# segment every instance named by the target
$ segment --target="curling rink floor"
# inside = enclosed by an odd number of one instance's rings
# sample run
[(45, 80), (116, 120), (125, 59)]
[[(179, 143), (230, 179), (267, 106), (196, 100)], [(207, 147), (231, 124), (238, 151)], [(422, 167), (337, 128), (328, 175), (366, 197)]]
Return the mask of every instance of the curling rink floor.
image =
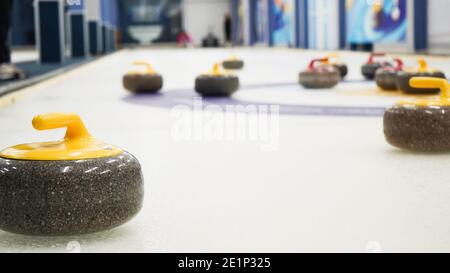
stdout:
[[(99, 139), (126, 149), (138, 158), (143, 168), (146, 189), (144, 207), (137, 217), (125, 225), (107, 232), (83, 236), (49, 238), (20, 236), (0, 231), (0, 252), (72, 252), (289, 252), (450, 252), (450, 154), (416, 154), (397, 150), (386, 143), (383, 133), (382, 115), (385, 108), (399, 100), (399, 93), (383, 93), (371, 82), (365, 82), (360, 75), (360, 66), (368, 59), (366, 54), (341, 52), (341, 59), (350, 66), (349, 78), (332, 90), (306, 91), (297, 84), (297, 75), (313, 57), (321, 57), (326, 53), (296, 50), (251, 48), (247, 49), (132, 49), (123, 50), (41, 83), (0, 98), (0, 141), (2, 148), (21, 143), (61, 139), (65, 130), (38, 132), (31, 127), (33, 115), (49, 112), (78, 112), (91, 133)], [(245, 60), (246, 68), (239, 73), (242, 88), (231, 99), (199, 99), (195, 97), (193, 86), (196, 76), (211, 69), (213, 63), (228, 58), (232, 53)], [(133, 68), (130, 64), (136, 60), (149, 61), (164, 77), (164, 89), (160, 95), (131, 95), (122, 88), (122, 75)], [(230, 105), (274, 109), (278, 106), (279, 113), (258, 121), (259, 130), (247, 124), (230, 123), (238, 116), (253, 116), (241, 111), (218, 111)], [(430, 66), (450, 74), (450, 58), (429, 57)], [(232, 137), (219, 139), (207, 133), (221, 128)], [(233, 137), (233, 133), (244, 128), (254, 131), (254, 136)], [(180, 129), (184, 123), (192, 125), (190, 138)], [(406, 64), (416, 66), (415, 56), (405, 56)], [(197, 109), (199, 103), (210, 108), (202, 112)]]

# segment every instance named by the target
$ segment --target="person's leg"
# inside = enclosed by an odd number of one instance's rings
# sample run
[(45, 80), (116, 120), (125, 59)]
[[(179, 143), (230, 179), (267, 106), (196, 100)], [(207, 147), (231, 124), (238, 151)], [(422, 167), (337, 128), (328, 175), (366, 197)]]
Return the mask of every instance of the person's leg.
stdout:
[(11, 60), (10, 51), (8, 43), (8, 36), (10, 28), (11, 22), (11, 14), (12, 0), (1, 0), (0, 3), (0, 64), (5, 63), (9, 63)]
[(11, 63), (11, 56), (10, 47), (8, 43), (8, 35), (10, 30), (11, 24), (11, 16), (13, 0), (0, 0), (0, 81), (5, 81), (17, 79), (23, 79), (27, 77), (27, 73), (22, 70)]

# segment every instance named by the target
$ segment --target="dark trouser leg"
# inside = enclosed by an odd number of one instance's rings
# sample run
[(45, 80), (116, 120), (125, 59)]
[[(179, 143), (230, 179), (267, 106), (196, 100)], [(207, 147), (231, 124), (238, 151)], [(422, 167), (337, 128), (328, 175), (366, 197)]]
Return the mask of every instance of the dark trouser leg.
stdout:
[(11, 14), (12, 0), (0, 0), (0, 64), (5, 63), (9, 63), (11, 59), (9, 46), (8, 43), (8, 36), (10, 28), (11, 22)]

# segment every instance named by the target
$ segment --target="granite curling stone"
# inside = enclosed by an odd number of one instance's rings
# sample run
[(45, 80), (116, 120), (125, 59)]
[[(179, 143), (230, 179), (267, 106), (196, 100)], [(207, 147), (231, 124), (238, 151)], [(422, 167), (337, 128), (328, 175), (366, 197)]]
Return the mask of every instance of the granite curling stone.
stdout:
[(384, 132), (387, 142), (398, 148), (418, 152), (450, 152), (450, 98), (449, 96), (450, 86), (446, 80), (435, 78), (419, 77), (411, 79), (410, 84), (415, 88), (422, 88), (426, 89), (433, 88), (440, 88), (442, 93), (440, 98), (429, 100), (421, 100), (400, 102), (395, 106), (387, 110), (384, 115)]
[(143, 178), (140, 165), (136, 158), (121, 149), (98, 141), (90, 135), (77, 114), (66, 114), (56, 113), (36, 116), (33, 120), (33, 127), (38, 130), (46, 130), (67, 127), (65, 138), (60, 141), (17, 145), (0, 152), (0, 229), (13, 233), (38, 236), (62, 236), (88, 234), (108, 230), (126, 223), (140, 211), (143, 200)]
[(236, 92), (239, 88), (239, 78), (236, 76), (222, 72), (221, 72), (219, 68), (219, 64), (215, 64), (212, 73), (203, 74), (196, 78), (195, 85), (195, 89), (197, 93), (203, 96), (208, 97), (224, 97), (229, 96)]
[(150, 64), (143, 62), (135, 62), (134, 65), (141, 65), (146, 66), (146, 72), (130, 72), (123, 76), (123, 84), (124, 88), (133, 93), (144, 93), (153, 94), (158, 92), (162, 89), (163, 85), (163, 79), (161, 75), (155, 72)]
[(383, 90), (388, 91), (393, 91), (398, 90), (398, 84), (397, 86), (398, 78), (398, 73), (402, 71), (403, 71), (403, 62), (401, 59), (395, 58), (394, 61), (397, 65), (394, 67), (390, 66), (386, 66), (377, 70), (375, 78), (375, 81), (378, 87), (379, 87)]
[(334, 66), (340, 73), (341, 79), (342, 81), (348, 74), (348, 66), (340, 61), (339, 60), (339, 55), (337, 54), (330, 54), (329, 58), (334, 60), (329, 63)]
[(373, 80), (375, 77), (376, 71), (380, 68), (387, 66), (391, 66), (392, 65), (388, 62), (382, 61), (375, 61), (376, 56), (377, 57), (383, 57), (387, 54), (383, 53), (372, 53), (369, 58), (368, 62), (364, 65), (362, 66), (361, 71), (362, 75), (368, 80)]
[(348, 74), (348, 66), (345, 64), (341, 63), (337, 63), (332, 65), (340, 72), (341, 79), (344, 79)]
[(335, 86), (340, 82), (341, 78), (340, 73), (337, 68), (329, 64), (327, 57), (322, 59), (315, 59), (311, 61), (308, 67), (305, 71), (301, 72), (299, 76), (299, 83), (304, 87), (310, 89), (318, 89), (331, 88)]
[(423, 59), (419, 59), (419, 69), (415, 70), (403, 71), (398, 73), (398, 86), (400, 90), (407, 94), (436, 94), (440, 92), (439, 88), (415, 88), (410, 85), (410, 80), (414, 77), (431, 77), (445, 79), (446, 77), (444, 73), (440, 71), (429, 69), (427, 62)]
[(237, 57), (233, 56), (231, 58), (222, 62), (222, 65), (224, 69), (231, 70), (238, 70), (243, 69), (244, 65), (244, 61), (237, 59)]

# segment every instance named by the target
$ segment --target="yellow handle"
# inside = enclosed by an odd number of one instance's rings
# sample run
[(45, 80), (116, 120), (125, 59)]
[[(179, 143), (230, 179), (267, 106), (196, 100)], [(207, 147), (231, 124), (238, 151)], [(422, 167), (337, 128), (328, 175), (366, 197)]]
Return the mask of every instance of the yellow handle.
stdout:
[(419, 72), (428, 72), (429, 70), (428, 64), (426, 60), (424, 59), (420, 59), (418, 60), (419, 66)]
[(341, 56), (337, 53), (330, 53), (328, 56), (328, 58), (338, 58)]
[(410, 85), (415, 88), (425, 89), (429, 89), (438, 88), (441, 90), (441, 100), (446, 101), (447, 101), (449, 97), (449, 93), (450, 85), (446, 79), (437, 78), (429, 77), (415, 77), (410, 80)]
[(220, 64), (216, 63), (217, 64), (214, 64), (212, 72), (213, 75), (220, 75), (221, 73), (220, 68)]
[(80, 117), (74, 113), (52, 113), (35, 116), (32, 122), (33, 127), (38, 130), (48, 130), (60, 128), (67, 128), (65, 139), (57, 141), (22, 144), (0, 151), (0, 157), (9, 159), (26, 160), (51, 161), (56, 160), (79, 160), (110, 157), (116, 156), (124, 152), (121, 149), (98, 141), (90, 135), (88, 131), (85, 127)]
[(51, 113), (49, 114), (44, 114), (34, 117), (32, 124), (34, 128), (41, 131), (62, 128), (67, 127), (65, 138), (66, 141), (79, 141), (92, 139), (92, 137), (84, 125), (81, 119), (77, 114), (73, 113)]
[(154, 72), (154, 71), (151, 64), (147, 62), (141, 61), (137, 61), (133, 63), (134, 65), (139, 66), (145, 66), (146, 68), (146, 72), (149, 74), (153, 74)]

